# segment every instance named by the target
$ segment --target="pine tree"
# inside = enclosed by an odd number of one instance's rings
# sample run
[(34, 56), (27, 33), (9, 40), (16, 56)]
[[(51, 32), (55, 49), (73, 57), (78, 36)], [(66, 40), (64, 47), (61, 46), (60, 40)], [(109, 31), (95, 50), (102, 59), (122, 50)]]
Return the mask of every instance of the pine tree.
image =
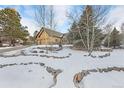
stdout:
[(80, 37), (78, 33), (77, 26), (76, 22), (74, 21), (69, 31), (69, 36), (72, 41), (75, 42), (75, 40), (80, 39)]
[(121, 26), (121, 33), (120, 37), (121, 41), (121, 44), (124, 45), (124, 23), (122, 23)]
[[(72, 25), (70, 30), (71, 32), (72, 34), (73, 32), (73, 38), (74, 40), (72, 41), (76, 41), (76, 44), (78, 40), (79, 42), (81, 41), (81, 37), (82, 35), (82, 38), (87, 46), (87, 50), (90, 51), (91, 47), (96, 47), (100, 46), (102, 35), (101, 30), (96, 26), (97, 22), (96, 24), (96, 19), (94, 19), (95, 14), (94, 16), (95, 9), (94, 11), (93, 6), (89, 6), (88, 4), (84, 10), (80, 18), (78, 23), (77, 23), (74, 21)], [(79, 28), (81, 33), (81, 36), (80, 35), (78, 32), (79, 32), (78, 27), (77, 29), (77, 24)], [(83, 43), (79, 43), (78, 45), (81, 44)], [(83, 44), (82, 46), (84, 47)]]
[(9, 8), (5, 8), (5, 9), (0, 10), (0, 24), (4, 32), (10, 37), (11, 43), (14, 47), (15, 43), (14, 45), (16, 38), (24, 39), (27, 35), (27, 32), (23, 31), (22, 30), (22, 26), (20, 22), (21, 21), (21, 17), (19, 13), (14, 9)]
[(120, 45), (120, 35), (118, 30), (114, 27), (114, 28), (111, 34), (110, 39), (110, 46), (114, 48), (117, 48), (115, 47)]

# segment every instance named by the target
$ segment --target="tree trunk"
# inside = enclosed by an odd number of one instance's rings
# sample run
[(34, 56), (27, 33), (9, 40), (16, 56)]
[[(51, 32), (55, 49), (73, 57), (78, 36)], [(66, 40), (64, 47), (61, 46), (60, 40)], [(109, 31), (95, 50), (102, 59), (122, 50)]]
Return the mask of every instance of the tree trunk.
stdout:
[(79, 30), (79, 34), (81, 38), (81, 40), (85, 48), (86, 50), (87, 48), (85, 44), (81, 34)]
[(94, 30), (94, 26), (93, 24), (92, 34), (91, 47), (90, 46), (89, 56), (90, 56), (93, 50), (94, 46), (95, 35)]
[(0, 47), (2, 47), (2, 41), (0, 39)]
[(12, 46), (15, 46), (15, 40), (13, 38), (11, 42)]
[(89, 36), (89, 23), (87, 22), (89, 22), (87, 10), (86, 11), (86, 22), (87, 20), (86, 25), (87, 29), (86, 27), (87, 35), (87, 49), (88, 53), (90, 51), (89, 48), (90, 48), (89, 41), (90, 43)]

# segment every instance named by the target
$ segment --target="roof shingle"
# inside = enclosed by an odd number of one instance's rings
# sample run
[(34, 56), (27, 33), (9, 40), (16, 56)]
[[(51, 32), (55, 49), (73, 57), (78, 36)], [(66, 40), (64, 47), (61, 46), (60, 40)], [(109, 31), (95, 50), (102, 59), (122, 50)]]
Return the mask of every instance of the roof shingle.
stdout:
[(64, 35), (61, 33), (56, 31), (43, 27), (42, 27), (40, 31), (37, 35), (37, 36), (41, 35), (44, 30), (49, 36), (58, 37), (62, 37)]

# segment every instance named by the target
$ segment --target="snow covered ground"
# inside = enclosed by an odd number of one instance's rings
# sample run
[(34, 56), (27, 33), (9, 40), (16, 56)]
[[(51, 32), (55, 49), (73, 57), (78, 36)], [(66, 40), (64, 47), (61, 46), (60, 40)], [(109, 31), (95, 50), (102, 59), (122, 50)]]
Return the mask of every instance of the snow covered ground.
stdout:
[(5, 49), (11, 48), (13, 47), (0, 47), (0, 50)]
[(96, 88), (100, 87), (98, 88), (124, 88), (124, 79), (123, 81), (124, 77), (124, 72), (111, 71), (113, 72), (103, 73), (93, 73), (85, 78), (83, 81), (85, 85), (83, 86), (85, 87)]
[[(3, 64), (9, 64), (16, 63), (18, 64), (23, 63), (27, 63), (31, 62), (33, 63), (40, 62), (45, 64), (45, 66), (51, 67), (55, 69), (60, 69), (63, 71), (57, 77), (57, 82), (54, 88), (74, 88), (73, 78), (75, 74), (82, 71), (83, 70), (93, 69), (102, 68), (112, 67), (115, 66), (120, 67), (124, 67), (124, 50), (114, 50), (111, 54), (111, 56), (103, 58), (94, 58), (86, 56), (83, 56), (88, 53), (81, 51), (72, 50), (66, 47), (62, 50), (54, 52), (48, 51), (48, 54), (44, 53), (45, 51), (44, 49), (36, 48), (39, 47), (44, 47), (42, 46), (33, 46), (22, 50), (26, 53), (27, 54), (31, 56), (25, 56), (21, 55), (14, 57), (0, 57), (0, 65)], [(37, 64), (33, 64), (31, 65), (17, 65), (0, 68), (0, 87), (48, 87), (53, 84), (53, 76), (49, 73), (47, 72), (45, 67)], [(124, 84), (123, 80), (124, 76), (124, 72), (123, 72), (111, 71), (113, 72), (102, 73), (96, 72), (98, 73), (92, 73), (84, 78), (82, 81), (83, 87), (124, 87)], [(3, 53), (2, 55), (16, 55), (21, 53), (19, 52), (23, 49), (19, 50), (18, 50), (7, 53)], [(41, 57), (40, 55), (54, 56), (57, 57), (70, 56), (67, 58), (63, 58), (45, 57)], [(92, 54), (96, 55), (101, 54), (105, 54), (105, 52), (95, 52)]]
[[(5, 47), (4, 45), (4, 47), (0, 47), (0, 50), (13, 48), (15, 47), (9, 46)], [(14, 46), (16, 47), (20, 47), (24, 45), (17, 45), (19, 46)]]

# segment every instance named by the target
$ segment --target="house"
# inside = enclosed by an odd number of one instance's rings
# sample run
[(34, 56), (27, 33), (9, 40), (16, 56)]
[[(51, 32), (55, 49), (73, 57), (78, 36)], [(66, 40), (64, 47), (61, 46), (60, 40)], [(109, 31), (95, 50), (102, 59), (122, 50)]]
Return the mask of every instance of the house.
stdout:
[(39, 45), (40, 44), (46, 45), (44, 44), (58, 44), (62, 43), (62, 39), (64, 34), (61, 33), (47, 28), (43, 27), (41, 29), (37, 34), (35, 38), (35, 42)]

